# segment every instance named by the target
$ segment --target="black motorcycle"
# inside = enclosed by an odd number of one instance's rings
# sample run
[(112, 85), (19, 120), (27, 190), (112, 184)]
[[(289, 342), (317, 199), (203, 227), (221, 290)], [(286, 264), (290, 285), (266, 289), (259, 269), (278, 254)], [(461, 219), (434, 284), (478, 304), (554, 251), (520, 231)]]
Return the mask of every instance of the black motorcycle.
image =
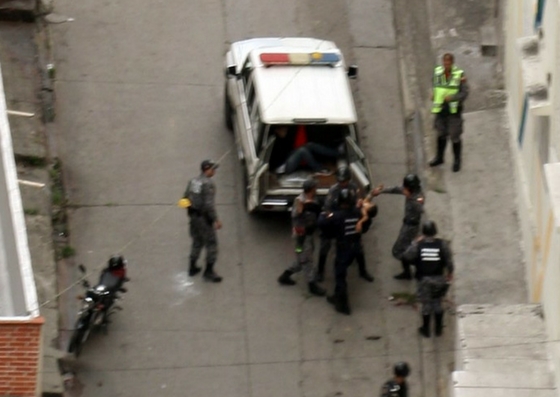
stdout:
[[(85, 295), (78, 297), (82, 302), (68, 348), (68, 352), (73, 354), (78, 357), (84, 344), (93, 330), (101, 328), (106, 335), (110, 316), (118, 310), (123, 310), (120, 306), (116, 305), (115, 301), (120, 299), (118, 292), (124, 292), (128, 291), (121, 285), (128, 280), (122, 273), (116, 274), (105, 268), (101, 274), (99, 283), (92, 288), (88, 281), (84, 279), (82, 285), (86, 291)], [(85, 266), (79, 264), (79, 269), (85, 277), (86, 271)]]

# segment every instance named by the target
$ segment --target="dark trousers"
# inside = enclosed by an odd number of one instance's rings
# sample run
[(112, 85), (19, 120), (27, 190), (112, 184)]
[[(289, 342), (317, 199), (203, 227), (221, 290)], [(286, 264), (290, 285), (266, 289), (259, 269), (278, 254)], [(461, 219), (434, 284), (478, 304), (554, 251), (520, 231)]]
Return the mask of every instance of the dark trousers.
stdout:
[(288, 174), (295, 172), (299, 168), (303, 161), (312, 171), (319, 172), (323, 167), (315, 158), (316, 155), (332, 158), (336, 158), (338, 155), (338, 150), (312, 142), (310, 142), (292, 152), (286, 162), (286, 167), (285, 172)]
[[(320, 237), (319, 264), (319, 272), (323, 273), (323, 267), (331, 247), (331, 243), (332, 239), (322, 235)], [(366, 271), (366, 266), (365, 257), (361, 241), (356, 244), (360, 245), (356, 249), (355, 259), (358, 265), (359, 272), (362, 273)], [(353, 261), (352, 261), (347, 265), (350, 266)]]
[(347, 268), (356, 260), (360, 261), (360, 258), (365, 261), (362, 247), (360, 241), (356, 242), (350, 243), (338, 243), (335, 262), (335, 295), (343, 295), (347, 293), (347, 283), (346, 279), (347, 273)]

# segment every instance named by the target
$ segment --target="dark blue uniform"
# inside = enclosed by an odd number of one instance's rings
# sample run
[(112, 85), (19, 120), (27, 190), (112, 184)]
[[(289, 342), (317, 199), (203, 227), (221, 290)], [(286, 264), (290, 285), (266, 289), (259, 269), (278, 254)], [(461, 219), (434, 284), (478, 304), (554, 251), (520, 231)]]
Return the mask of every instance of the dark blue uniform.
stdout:
[[(327, 195), (324, 206), (324, 210), (328, 213), (339, 210), (341, 210), (337, 199), (339, 194), (342, 189), (349, 189), (354, 197), (357, 199), (363, 198), (360, 189), (354, 182), (350, 181), (346, 187), (344, 187), (339, 183), (337, 183), (331, 187)], [(318, 268), (318, 275), (321, 280), (323, 278), (324, 270), (328, 254), (330, 250), (332, 238), (328, 237), (323, 233), (320, 236), (320, 246)], [(357, 259), (360, 275), (369, 281), (373, 281), (366, 268), (363, 255)]]
[(365, 262), (363, 248), (361, 241), (361, 234), (366, 232), (369, 228), (371, 224), (371, 219), (363, 223), (361, 233), (356, 231), (356, 226), (358, 222), (362, 217), (361, 211), (354, 207), (339, 210), (329, 215), (325, 213), (321, 214), (318, 224), (326, 238), (336, 238), (335, 279), (335, 287), (334, 296), (330, 297), (330, 301), (335, 304), (336, 310), (350, 315), (350, 311), (348, 303), (346, 275), (348, 266), (350, 266), (354, 260), (363, 261)]

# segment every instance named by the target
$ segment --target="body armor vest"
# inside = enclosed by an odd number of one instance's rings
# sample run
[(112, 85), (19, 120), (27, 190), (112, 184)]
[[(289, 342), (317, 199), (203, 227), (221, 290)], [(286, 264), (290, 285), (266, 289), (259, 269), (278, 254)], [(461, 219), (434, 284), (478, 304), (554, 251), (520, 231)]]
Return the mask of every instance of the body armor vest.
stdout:
[(418, 251), (419, 255), (417, 267), (422, 276), (432, 276), (443, 275), (444, 265), (442, 255), (443, 242), (439, 239), (435, 239), (434, 241), (421, 241), (418, 245)]

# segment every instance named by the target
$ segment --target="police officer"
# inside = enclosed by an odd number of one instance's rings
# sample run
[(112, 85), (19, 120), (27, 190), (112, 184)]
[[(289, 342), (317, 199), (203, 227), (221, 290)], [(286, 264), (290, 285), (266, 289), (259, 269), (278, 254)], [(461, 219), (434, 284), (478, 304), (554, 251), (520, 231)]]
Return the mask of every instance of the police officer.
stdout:
[(394, 373), (394, 377), (386, 382), (383, 386), (381, 392), (381, 397), (407, 397), (407, 386), (406, 377), (409, 375), (410, 371), (408, 364), (405, 362), (399, 362), (395, 364), (393, 369)]
[(437, 150), (436, 157), (428, 163), (430, 167), (434, 167), (444, 163), (444, 156), (448, 138), (449, 137), (453, 145), (454, 161), (452, 168), (453, 172), (458, 172), (461, 167), (461, 158), (462, 146), (461, 135), (463, 131), (463, 121), (462, 117), (463, 103), (469, 95), (469, 89), (464, 71), (458, 68), (454, 64), (454, 56), (449, 53), (445, 53), (442, 58), (443, 66), (437, 66), (434, 70), (432, 99), (433, 101), (432, 112), (435, 116), (434, 127), (438, 133), (437, 144)]
[[(352, 195), (358, 199), (357, 205), (361, 206), (362, 193), (357, 185), (351, 181), (351, 173), (348, 166), (343, 165), (337, 169), (336, 178), (337, 176), (337, 183), (330, 188), (325, 200), (325, 202), (323, 210), (329, 213), (340, 209), (338, 201), (339, 194), (342, 189), (349, 189)], [(324, 273), (326, 261), (331, 247), (331, 243), (332, 239), (328, 238), (322, 233), (320, 236), (320, 247), (317, 277), (318, 282), (324, 280)], [(374, 282), (374, 277), (366, 270), (365, 261), (357, 258), (359, 273), (360, 277), (369, 282)]]
[(351, 311), (348, 300), (348, 295), (346, 277), (347, 267), (351, 265), (354, 260), (359, 258), (365, 262), (361, 238), (361, 234), (367, 232), (371, 224), (369, 216), (369, 203), (365, 203), (360, 210), (355, 205), (356, 199), (350, 189), (343, 189), (339, 192), (338, 199), (339, 210), (329, 213), (323, 212), (319, 218), (319, 226), (327, 238), (336, 238), (335, 279), (335, 287), (334, 294), (327, 297), (329, 303), (334, 304), (336, 311), (349, 315)]
[(316, 197), (317, 181), (311, 178), (303, 182), (303, 192), (294, 201), (292, 208), (292, 231), (295, 241), (296, 260), (292, 266), (283, 272), (277, 281), (283, 285), (294, 285), (297, 283), (290, 277), (295, 273), (297, 273), (303, 270), (307, 279), (309, 292), (314, 295), (319, 296), (324, 296), (327, 291), (317, 284), (313, 260), (314, 246), (314, 235), (317, 224), (317, 219), (321, 209)]
[(443, 328), (443, 315), (442, 300), (449, 286), (448, 282), (452, 279), (454, 267), (450, 250), (447, 244), (444, 240), (434, 237), (437, 233), (437, 225), (432, 221), (425, 221), (422, 226), (422, 234), (407, 250), (404, 254), (405, 258), (416, 266), (416, 277), (418, 281), (417, 291), (418, 299), (422, 304), (422, 311), (423, 325), (419, 329), (419, 333), (425, 337), (430, 337), (430, 323), (431, 315), (435, 314), (435, 332), (436, 336), (441, 336)]
[(216, 189), (214, 183), (211, 179), (215, 174), (218, 164), (211, 160), (204, 160), (201, 164), (201, 174), (189, 182), (183, 197), (189, 199), (191, 204), (187, 209), (190, 220), (190, 234), (193, 240), (190, 257), (189, 275), (193, 276), (199, 273), (202, 269), (196, 264), (202, 250), (206, 246), (206, 267), (202, 277), (206, 280), (213, 282), (221, 282), (222, 278), (214, 272), (214, 267), (217, 257), (218, 252), (216, 230), (220, 229), (222, 225), (217, 215), (215, 207), (215, 197)]
[(419, 234), (420, 223), (425, 199), (421, 187), (420, 179), (414, 174), (409, 174), (404, 177), (403, 186), (397, 186), (383, 189), (383, 184), (374, 189), (371, 194), (375, 196), (386, 193), (391, 194), (401, 194), (406, 197), (405, 206), (405, 213), (400, 231), (396, 241), (392, 249), (393, 256), (402, 263), (403, 271), (393, 278), (400, 280), (411, 280), (412, 277), (410, 269), (410, 265), (402, 256), (405, 251), (410, 245), (415, 237)]

